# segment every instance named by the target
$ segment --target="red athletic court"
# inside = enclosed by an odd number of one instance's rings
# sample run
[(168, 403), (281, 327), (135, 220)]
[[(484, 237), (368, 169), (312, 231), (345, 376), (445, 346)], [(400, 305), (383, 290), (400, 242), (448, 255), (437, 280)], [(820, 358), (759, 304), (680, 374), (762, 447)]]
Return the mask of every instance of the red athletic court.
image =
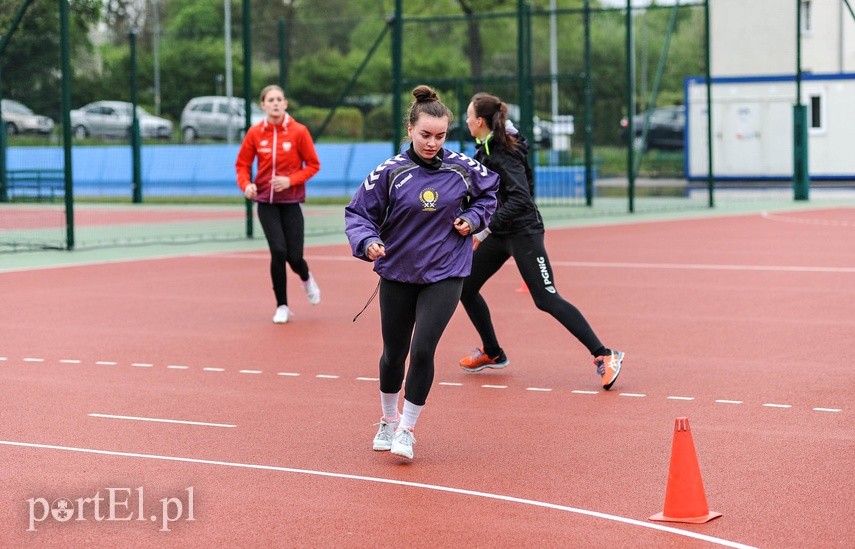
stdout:
[[(377, 302), (352, 323), (377, 283), (369, 264), (353, 259), (344, 244), (309, 248), (307, 258), (324, 294), (320, 306), (309, 306), (293, 272), (288, 280), (294, 322), (275, 326), (265, 250), (0, 273), (0, 375), (3, 409), (0, 436), (1, 546), (174, 547), (852, 547), (855, 531), (852, 515), (855, 487), (855, 380), (849, 358), (855, 354), (855, 209), (837, 208), (550, 230), (546, 235), (559, 291), (582, 310), (605, 344), (628, 352), (623, 372), (612, 391), (602, 392), (588, 353), (552, 319), (534, 308), (511, 263), (484, 290), (511, 365), (502, 371), (465, 374), (456, 361), (480, 343), (460, 307), (439, 346), (435, 383), (417, 429), (414, 462), (370, 450), (379, 411), (377, 368), (380, 348)], [(676, 418), (688, 416), (709, 508), (724, 515), (703, 525), (653, 522), (647, 518), (663, 509)]]

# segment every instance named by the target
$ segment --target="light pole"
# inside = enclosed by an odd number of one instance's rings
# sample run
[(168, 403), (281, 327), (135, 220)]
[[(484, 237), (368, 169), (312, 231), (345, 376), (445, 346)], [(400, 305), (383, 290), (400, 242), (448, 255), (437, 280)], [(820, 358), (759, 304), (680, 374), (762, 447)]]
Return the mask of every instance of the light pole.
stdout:
[(231, 144), (233, 140), (232, 109), (233, 83), (231, 28), (232, 24), (231, 17), (231, 0), (224, 0), (224, 14), (225, 18), (224, 29), (225, 51), (225, 94), (228, 98), (227, 100), (228, 108), (227, 139), (227, 143)]

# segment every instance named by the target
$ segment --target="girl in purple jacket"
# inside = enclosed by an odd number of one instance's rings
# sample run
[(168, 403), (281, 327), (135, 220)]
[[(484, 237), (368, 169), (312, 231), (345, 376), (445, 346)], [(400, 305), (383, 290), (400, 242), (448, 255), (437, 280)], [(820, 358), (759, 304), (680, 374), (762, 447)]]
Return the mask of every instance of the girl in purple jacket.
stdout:
[[(464, 278), (470, 274), (472, 259), (472, 235), (486, 228), (497, 205), (498, 176), (467, 156), (443, 148), (452, 114), (429, 86), (418, 86), (412, 92), (415, 98), (410, 107), (407, 130), (412, 145), (408, 150), (385, 161), (367, 176), (345, 210), (346, 231), (354, 257), (374, 262), (374, 271), (380, 276), (379, 289), (383, 350), (379, 364), (380, 392), (382, 415), (373, 444), (373, 450), (386, 450), (409, 459), (413, 458), (413, 430), (433, 382), (435, 353), (439, 340), (459, 301)], [(404, 390), (403, 410), (399, 412), (399, 399), (402, 386)], [(409, 369), (404, 365), (409, 354)]]

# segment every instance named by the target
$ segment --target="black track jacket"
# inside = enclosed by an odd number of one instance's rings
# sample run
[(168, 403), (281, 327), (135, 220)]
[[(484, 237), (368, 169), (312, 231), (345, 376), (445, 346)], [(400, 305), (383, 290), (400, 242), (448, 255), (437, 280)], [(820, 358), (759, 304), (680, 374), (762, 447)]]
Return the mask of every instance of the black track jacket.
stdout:
[(523, 135), (516, 133), (508, 134), (517, 140), (516, 148), (512, 150), (503, 147), (491, 139), (477, 145), (475, 159), (500, 175), (499, 189), (497, 195), (499, 204), (488, 226), (492, 234), (503, 237), (525, 234), (544, 233), (544, 224), (533, 197), (534, 185), (533, 171), (527, 159), (528, 143)]

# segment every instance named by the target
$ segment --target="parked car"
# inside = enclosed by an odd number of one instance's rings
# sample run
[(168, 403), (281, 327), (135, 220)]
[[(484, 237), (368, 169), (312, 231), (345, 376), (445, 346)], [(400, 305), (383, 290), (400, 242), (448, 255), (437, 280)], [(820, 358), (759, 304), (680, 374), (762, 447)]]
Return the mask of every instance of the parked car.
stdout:
[[(228, 139), (230, 131), (233, 138), (242, 139), (244, 133), (245, 117), (244, 100), (240, 98), (221, 96), (204, 96), (191, 99), (185, 106), (182, 112), (180, 125), (184, 142), (193, 142), (196, 138)], [(251, 125), (264, 119), (265, 115), (259, 105), (253, 102), (251, 106)]]
[(2, 118), (6, 125), (6, 133), (11, 136), (22, 133), (28, 133), (49, 134), (53, 131), (55, 124), (53, 120), (49, 117), (35, 114), (32, 110), (20, 102), (8, 99), (2, 99), (2, 104), (0, 104), (0, 110), (2, 110)]
[[(633, 116), (634, 136), (633, 142), (636, 149), (641, 150), (651, 149), (670, 150), (681, 150), (684, 146), (684, 135), (686, 119), (684, 106), (658, 107)], [(628, 120), (625, 116), (620, 122), (621, 142), (625, 145), (627, 144)], [(646, 136), (646, 143), (642, 143), (644, 122), (649, 113), (649, 124)]]
[[(549, 149), (552, 145), (552, 132), (551, 123), (534, 116), (533, 119), (533, 136), (527, 136), (536, 148)], [(460, 133), (462, 128), (464, 141), (475, 141), (466, 126), (465, 121), (458, 119), (449, 126), (447, 141), (452, 142), (460, 140)], [(518, 106), (514, 104), (509, 104), (508, 114), (511, 121), (519, 130), (519, 125), (516, 121), (520, 119), (520, 111)]]
[[(93, 136), (123, 138), (129, 137), (133, 120), (132, 113), (132, 103), (119, 101), (97, 101), (70, 111), (70, 116), (73, 136), (77, 138), (83, 138)], [(141, 138), (151, 138), (172, 139), (173, 125), (169, 120), (150, 114), (141, 107), (137, 106), (137, 116), (139, 123)]]

